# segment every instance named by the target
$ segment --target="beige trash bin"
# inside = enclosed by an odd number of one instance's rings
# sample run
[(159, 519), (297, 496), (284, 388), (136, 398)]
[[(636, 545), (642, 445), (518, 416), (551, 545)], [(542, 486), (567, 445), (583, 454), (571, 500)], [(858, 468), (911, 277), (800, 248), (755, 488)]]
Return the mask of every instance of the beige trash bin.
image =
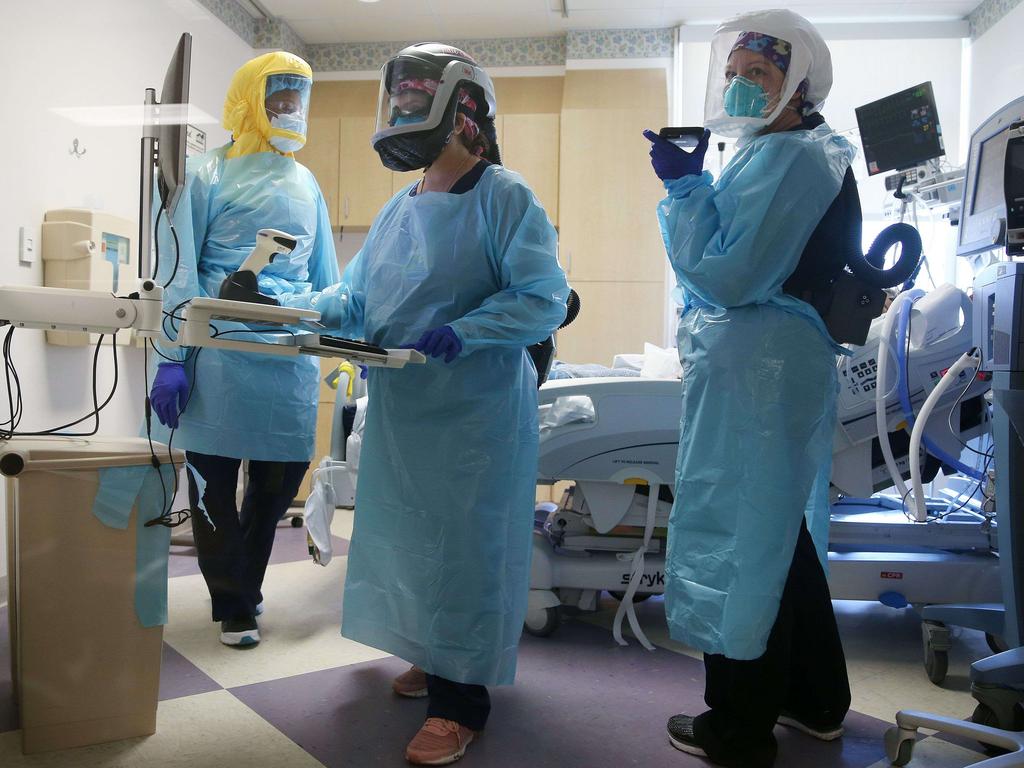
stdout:
[[(153, 513), (154, 480), (158, 497), (160, 475), (152, 469), (149, 443), (143, 438), (43, 438), (10, 440), (0, 445), (0, 471), (6, 476), (12, 664), (25, 753), (63, 749), (152, 734), (155, 730), (162, 648), (162, 624), (166, 615), (166, 560), (169, 529), (158, 525), (140, 530), (139, 526), (159, 513), (163, 499), (157, 497)], [(114, 499), (108, 508), (125, 517), (122, 530), (100, 521), (93, 510), (102, 483), (103, 499)], [(144, 561), (139, 597), (140, 611), (136, 610), (137, 550)], [(173, 491), (173, 470), (167, 466), (163, 476), (169, 499)], [(167, 447), (153, 443), (158, 458), (168, 464)], [(133, 502), (134, 477), (139, 479), (142, 502)], [(183, 466), (184, 453), (175, 451), (174, 463)]]

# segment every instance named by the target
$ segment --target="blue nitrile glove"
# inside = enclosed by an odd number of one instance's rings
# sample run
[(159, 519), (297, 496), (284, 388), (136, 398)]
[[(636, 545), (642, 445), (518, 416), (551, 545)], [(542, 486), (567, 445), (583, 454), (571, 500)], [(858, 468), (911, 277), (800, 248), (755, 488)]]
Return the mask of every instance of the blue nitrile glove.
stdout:
[(431, 357), (444, 357), (444, 363), (451, 363), (462, 350), (462, 343), (452, 328), (446, 325), (424, 333), (412, 348)]
[(161, 423), (173, 429), (178, 428), (178, 417), (187, 399), (189, 387), (184, 365), (180, 363), (173, 363), (165, 362), (160, 364), (151, 389), (150, 398), (152, 408)]
[(357, 364), (360, 371), (360, 379), (367, 380), (369, 367), (363, 364)]
[(687, 175), (698, 175), (702, 173), (705, 154), (709, 143), (710, 131), (705, 130), (696, 147), (690, 151), (684, 150), (671, 142), (648, 129), (642, 133), (652, 144), (650, 152), (652, 166), (657, 176), (664, 181), (674, 180)]

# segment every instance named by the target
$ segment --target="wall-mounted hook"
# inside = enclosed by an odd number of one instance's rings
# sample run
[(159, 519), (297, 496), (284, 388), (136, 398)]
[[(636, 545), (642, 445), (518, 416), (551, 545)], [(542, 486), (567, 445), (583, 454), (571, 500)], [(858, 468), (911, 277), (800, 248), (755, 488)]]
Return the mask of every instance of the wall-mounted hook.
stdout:
[(80, 151), (79, 146), (79, 141), (76, 137), (73, 141), (72, 148), (68, 149), (69, 154), (74, 156), (77, 158), (81, 158), (87, 151), (83, 146)]

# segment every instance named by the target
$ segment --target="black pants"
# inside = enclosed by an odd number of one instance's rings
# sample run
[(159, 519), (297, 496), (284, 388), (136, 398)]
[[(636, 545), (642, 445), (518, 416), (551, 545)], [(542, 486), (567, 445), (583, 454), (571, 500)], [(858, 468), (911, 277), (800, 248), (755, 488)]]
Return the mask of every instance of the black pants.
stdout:
[(237, 459), (187, 452), (187, 460), (207, 481), (203, 500), (213, 527), (198, 508), (198, 491), (194, 480), (189, 473), (189, 500), (193, 510), (192, 525), (198, 553), (199, 565), (211, 595), (213, 621), (220, 621), (254, 616), (257, 603), (262, 601), (261, 588), (272, 549), (277, 525), (294, 499), (309, 462), (249, 462), (248, 479), (240, 512), (236, 503), (236, 490), (241, 460)]
[(706, 684), (705, 700), (710, 710), (697, 717), (694, 727), (696, 739), (715, 763), (738, 768), (766, 768), (773, 765), (777, 748), (772, 732), (779, 714), (785, 712), (815, 727), (833, 728), (842, 722), (850, 706), (851, 697), (844, 655), (824, 572), (808, 529), (802, 525), (782, 597), (778, 616), (769, 637), (765, 654), (756, 660), (746, 661), (733, 660), (721, 655), (705, 655)]
[(447, 679), (427, 674), (427, 683), (429, 699), (427, 716), (453, 720), (474, 731), (479, 731), (484, 728), (491, 709), (489, 694), (485, 686), (456, 683)]

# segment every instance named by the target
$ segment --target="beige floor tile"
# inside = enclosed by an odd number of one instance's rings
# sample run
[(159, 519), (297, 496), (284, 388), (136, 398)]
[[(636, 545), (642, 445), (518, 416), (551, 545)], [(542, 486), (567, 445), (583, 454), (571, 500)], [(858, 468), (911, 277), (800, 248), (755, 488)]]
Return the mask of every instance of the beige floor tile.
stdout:
[(200, 768), (204, 766), (245, 766), (249, 768), (316, 768), (323, 765), (225, 690), (163, 702), (159, 705), (157, 732), (152, 736), (57, 752), (25, 756), (21, 754), (20, 731), (0, 735), (0, 764), (7, 768), (137, 768), (141, 766), (158, 766), (162, 768)]
[(265, 613), (259, 620), (262, 642), (254, 648), (241, 650), (222, 646), (218, 640), (219, 627), (210, 621), (209, 597), (200, 575), (172, 579), (169, 588), (169, 620), (164, 637), (169, 644), (222, 686), (232, 687), (260, 682), (382, 658), (388, 655), (340, 636), (342, 594), (347, 558), (334, 558), (327, 567), (316, 566), (311, 561), (274, 565), (269, 568), (264, 586)]
[[(984, 760), (986, 756), (979, 752), (974, 752), (936, 738), (928, 738), (916, 744), (913, 753), (913, 758), (909, 766), (924, 768), (961, 768)], [(867, 768), (891, 768), (890, 760), (885, 759)]]

